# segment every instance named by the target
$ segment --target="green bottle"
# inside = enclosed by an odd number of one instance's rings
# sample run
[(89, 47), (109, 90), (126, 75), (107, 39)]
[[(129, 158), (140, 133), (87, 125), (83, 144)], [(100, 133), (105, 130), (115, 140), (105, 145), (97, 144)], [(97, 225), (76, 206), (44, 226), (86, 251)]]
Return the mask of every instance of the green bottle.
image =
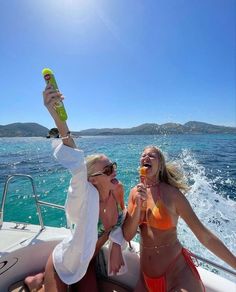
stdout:
[[(51, 84), (53, 86), (54, 90), (58, 90), (58, 87), (52, 70), (48, 68), (44, 68), (42, 71), (43, 76), (47, 84)], [(64, 105), (62, 101), (56, 103), (55, 109), (61, 121), (66, 121), (67, 119), (67, 114)]]

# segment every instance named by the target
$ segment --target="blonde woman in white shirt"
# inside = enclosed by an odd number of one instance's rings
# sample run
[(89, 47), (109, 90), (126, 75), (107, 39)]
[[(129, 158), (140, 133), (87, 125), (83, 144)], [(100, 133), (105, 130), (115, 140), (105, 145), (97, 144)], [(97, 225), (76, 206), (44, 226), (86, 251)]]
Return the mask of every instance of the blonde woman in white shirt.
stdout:
[(71, 171), (72, 175), (65, 206), (66, 214), (68, 221), (76, 226), (70, 237), (65, 239), (55, 247), (47, 262), (44, 274), (26, 278), (25, 282), (31, 290), (38, 291), (62, 292), (67, 290), (68, 285), (73, 285), (75, 291), (98, 291), (95, 270), (95, 256), (109, 238), (112, 244), (109, 263), (110, 269), (110, 273), (116, 274), (124, 270), (124, 260), (121, 251), (121, 246), (124, 242), (121, 226), (125, 215), (124, 208), (124, 193), (122, 184), (116, 178), (116, 163), (110, 161), (108, 157), (102, 154), (90, 156), (86, 159), (82, 150), (77, 149), (75, 143), (70, 134), (69, 129), (66, 123), (60, 120), (55, 109), (55, 104), (64, 98), (61, 93), (54, 90), (51, 85), (47, 85), (43, 94), (44, 100), (44, 104), (54, 120), (63, 142), (55, 150), (54, 155), (60, 163)]

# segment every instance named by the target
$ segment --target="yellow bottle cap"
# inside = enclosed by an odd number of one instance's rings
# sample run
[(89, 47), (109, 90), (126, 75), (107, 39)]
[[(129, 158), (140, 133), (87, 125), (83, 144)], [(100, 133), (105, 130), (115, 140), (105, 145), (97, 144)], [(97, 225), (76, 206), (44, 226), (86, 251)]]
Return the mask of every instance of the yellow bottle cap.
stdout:
[(49, 74), (53, 74), (53, 71), (52, 70), (48, 68), (44, 68), (42, 71), (42, 74), (45, 75)]

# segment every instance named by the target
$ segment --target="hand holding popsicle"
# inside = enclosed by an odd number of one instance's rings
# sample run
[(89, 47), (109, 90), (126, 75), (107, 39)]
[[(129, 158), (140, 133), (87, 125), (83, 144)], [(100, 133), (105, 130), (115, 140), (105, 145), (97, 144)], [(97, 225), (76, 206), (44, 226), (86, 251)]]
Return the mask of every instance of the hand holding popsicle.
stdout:
[[(146, 180), (147, 170), (148, 168), (144, 166), (143, 166), (141, 167), (140, 167), (139, 171), (140, 179), (140, 183), (142, 183), (145, 189), (145, 196), (146, 194)], [(145, 197), (141, 195), (142, 201), (142, 206), (141, 204), (142, 210), (146, 210), (147, 204), (146, 197)], [(141, 189), (140, 187), (140, 191), (144, 191)]]

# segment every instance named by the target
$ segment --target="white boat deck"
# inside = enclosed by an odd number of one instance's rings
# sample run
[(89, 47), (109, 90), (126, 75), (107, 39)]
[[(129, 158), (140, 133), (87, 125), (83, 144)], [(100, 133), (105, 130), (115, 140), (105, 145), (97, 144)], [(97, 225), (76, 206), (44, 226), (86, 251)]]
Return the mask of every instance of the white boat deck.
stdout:
[(54, 240), (61, 241), (65, 236), (70, 234), (70, 230), (65, 228), (49, 227), (44, 228), (46, 229), (41, 230), (40, 226), (38, 225), (27, 224), (27, 225), (22, 224), (16, 225), (16, 223), (8, 222), (4, 222), (2, 227), (0, 231), (1, 237), (3, 240), (0, 241), (0, 258), (4, 253), (8, 253), (31, 244), (41, 241), (49, 241)]

